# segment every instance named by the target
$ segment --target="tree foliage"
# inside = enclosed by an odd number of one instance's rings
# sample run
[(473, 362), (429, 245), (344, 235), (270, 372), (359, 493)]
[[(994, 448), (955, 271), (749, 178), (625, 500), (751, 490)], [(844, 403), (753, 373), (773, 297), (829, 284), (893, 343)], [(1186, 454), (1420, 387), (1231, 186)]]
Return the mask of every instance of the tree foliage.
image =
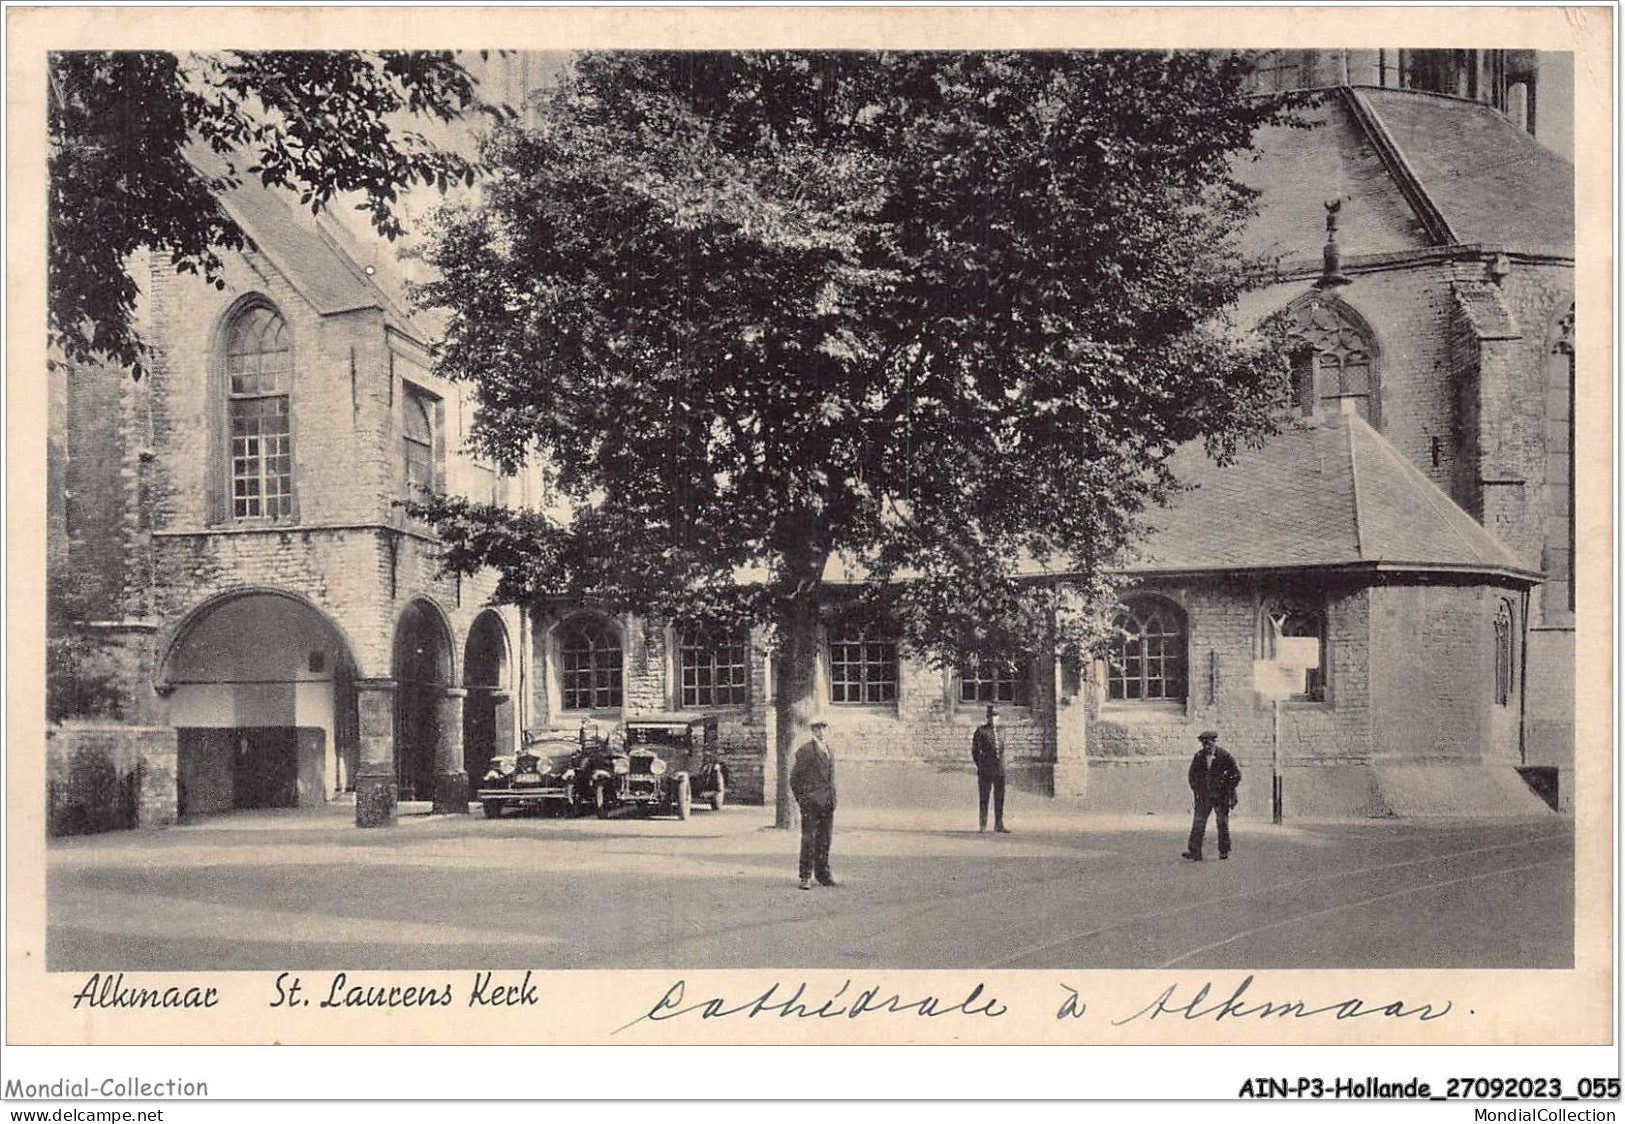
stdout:
[(340, 193), (358, 192), (377, 232), (391, 238), (402, 232), (395, 208), (399, 192), (414, 185), (471, 184), (476, 170), (471, 161), (390, 123), (406, 114), (444, 123), (480, 107), (473, 80), (450, 52), (250, 51), (179, 55), (165, 51), (59, 52), (49, 57), (49, 331), (52, 344), (74, 363), (108, 359), (142, 374), (144, 349), (131, 321), (139, 288), (125, 266), (135, 250), (148, 248), (180, 271), (199, 273), (218, 284), (222, 251), (242, 249), (245, 237), (218, 200), (246, 175), (299, 193), (300, 202), (318, 211)]
[(456, 568), (498, 565), (510, 598), (568, 594), (670, 618), (704, 614), (772, 621), (812, 597), (832, 555), (861, 563), (868, 595), (899, 617), (910, 648), (953, 661), (973, 650), (1030, 648), (1040, 630), (1057, 629), (1063, 649), (1095, 633), (1109, 569), (1147, 507), (1176, 487), (1164, 462), (1178, 444), (1202, 438), (1219, 457), (1268, 433), (1286, 383), (1275, 343), (1232, 325), (1227, 311), (1253, 275), (1235, 240), (1254, 198), (1230, 173), (1261, 126), (1290, 119), (1287, 101), (1245, 97), (1243, 61), (1177, 53), (747, 53), (591, 53), (543, 104), (539, 129), (499, 129), (485, 155), (493, 174), (480, 205), (447, 212), (428, 257), (440, 274), (422, 296), (451, 312), (440, 371), (477, 385), (483, 406), (472, 436), (484, 453), (510, 466), (538, 447), (548, 453), (579, 513), (564, 525), (445, 498), (428, 505)]

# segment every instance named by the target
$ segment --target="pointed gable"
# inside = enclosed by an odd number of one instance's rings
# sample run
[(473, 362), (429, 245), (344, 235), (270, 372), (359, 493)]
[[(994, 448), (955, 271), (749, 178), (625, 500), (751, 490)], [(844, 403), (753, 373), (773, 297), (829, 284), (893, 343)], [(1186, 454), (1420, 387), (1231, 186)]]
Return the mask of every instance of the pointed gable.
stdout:
[[(247, 236), (254, 249), (267, 258), (320, 315), (332, 315), (362, 309), (381, 310), (389, 326), (425, 346), (433, 338), (413, 315), (380, 286), (336, 235), (323, 227), (313, 214), (292, 204), (285, 192), (266, 187), (251, 175), (244, 175), (240, 185), (219, 195), (221, 205)], [(218, 155), (194, 147), (187, 157), (208, 175), (221, 175), (225, 169)], [(374, 273), (393, 268), (381, 254)]]
[(1338, 238), (1345, 258), (1407, 251), (1448, 244), (1488, 244), (1572, 252), (1574, 230), (1573, 167), (1491, 107), (1463, 99), (1408, 89), (1342, 87), (1322, 92), (1319, 104), (1301, 114), (1310, 128), (1274, 127), (1260, 131), (1255, 143), (1257, 159), (1237, 166), (1236, 177), (1260, 192), (1259, 211), (1240, 237), (1246, 253), (1285, 259), (1318, 258), (1327, 199), (1352, 200), (1342, 211)]

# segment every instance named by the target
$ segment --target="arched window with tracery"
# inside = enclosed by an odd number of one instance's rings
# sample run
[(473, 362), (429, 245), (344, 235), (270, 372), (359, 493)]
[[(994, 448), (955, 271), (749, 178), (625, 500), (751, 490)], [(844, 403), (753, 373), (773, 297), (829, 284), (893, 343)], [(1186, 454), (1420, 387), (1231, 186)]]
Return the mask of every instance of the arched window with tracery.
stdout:
[(1346, 399), (1352, 402), (1358, 414), (1374, 427), (1380, 427), (1380, 392), (1377, 349), (1370, 330), (1344, 302), (1316, 293), (1293, 304), (1288, 312), (1294, 401), (1304, 416), (1337, 415)]
[(560, 697), (564, 710), (616, 709), (622, 706), (622, 651), (619, 631), (606, 622), (596, 617), (577, 617), (565, 623), (559, 633), (560, 679)]
[(290, 388), (293, 365), (292, 345), (285, 320), (269, 305), (252, 304), (235, 316), (226, 331), (225, 346), (231, 511), (235, 520), (292, 517), (294, 496), (291, 450)]
[(1265, 603), (1260, 614), (1257, 657), (1261, 662), (1260, 674), (1271, 675), (1272, 682), (1259, 685), (1275, 696), (1298, 701), (1324, 701), (1326, 696), (1327, 636), (1325, 612), (1320, 606), (1300, 601), (1277, 600)]
[(1494, 634), (1494, 692), (1496, 705), (1507, 706), (1513, 698), (1515, 683), (1515, 650), (1514, 611), (1510, 601), (1504, 598), (1499, 600), (1493, 626)]
[(1113, 635), (1107, 661), (1108, 699), (1127, 701), (1182, 701), (1186, 698), (1187, 667), (1185, 622), (1183, 613), (1171, 603), (1158, 598), (1135, 598), (1124, 604), (1114, 620)]

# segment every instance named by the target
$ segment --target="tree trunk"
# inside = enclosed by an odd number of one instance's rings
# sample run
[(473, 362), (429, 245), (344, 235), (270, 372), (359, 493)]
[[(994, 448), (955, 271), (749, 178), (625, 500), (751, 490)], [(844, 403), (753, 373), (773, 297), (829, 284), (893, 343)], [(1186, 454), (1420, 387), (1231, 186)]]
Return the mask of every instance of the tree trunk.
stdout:
[(816, 597), (810, 594), (795, 599), (786, 609), (781, 620), (781, 648), (777, 663), (776, 716), (776, 828), (789, 829), (796, 825), (796, 806), (790, 788), (790, 775), (797, 748), (810, 738), (810, 724), (821, 710), (816, 688), (818, 649), (818, 605)]

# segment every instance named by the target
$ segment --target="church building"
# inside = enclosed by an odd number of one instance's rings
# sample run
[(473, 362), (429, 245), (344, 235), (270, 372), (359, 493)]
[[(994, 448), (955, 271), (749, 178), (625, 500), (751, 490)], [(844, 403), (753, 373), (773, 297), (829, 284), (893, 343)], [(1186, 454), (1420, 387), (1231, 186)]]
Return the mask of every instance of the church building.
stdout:
[[(1525, 814), (1572, 802), (1575, 628), (1573, 169), (1535, 136), (1542, 58), (1516, 51), (1280, 51), (1257, 58), (1260, 87), (1321, 89), (1311, 129), (1267, 129), (1241, 176), (1262, 194), (1244, 248), (1273, 264), (1240, 311), (1243, 322), (1283, 312), (1293, 327), (1294, 410), (1275, 439), (1219, 468), (1194, 447), (1176, 454), (1176, 475), (1193, 487), (1154, 515), (1155, 531), (1130, 558), (1109, 656), (1079, 668), (1038, 650), (1020, 667), (983, 662), (949, 673), (906, 659), (885, 623), (829, 612), (818, 675), (822, 707), (845, 763), (969, 772), (970, 734), (990, 702), (1005, 715), (1016, 783), (1108, 812), (1174, 811), (1188, 803), (1182, 774), (1201, 729), (1215, 728), (1244, 771), (1242, 814), (1267, 815), (1277, 777), (1288, 817)], [(400, 301), (392, 263), (273, 192), (249, 184), (223, 199), (252, 244), (228, 259), (223, 291), (156, 261), (137, 264), (141, 328), (155, 355), (147, 378), (95, 367), (52, 374), (48, 483), (53, 675), (49, 752), (52, 830), (159, 823), (224, 811), (352, 801), (361, 826), (392, 823), (400, 807), (459, 813), (489, 758), (529, 734), (665, 711), (717, 712), (735, 801), (773, 798), (773, 658), (758, 635), (720, 635), (578, 606), (494, 606), (494, 579), (441, 576), (434, 534), (402, 505), (423, 486), (530, 509), (551, 504), (542, 469), (507, 478), (463, 449), (474, 402), (433, 375), (432, 335)], [(831, 567), (829, 604), (841, 604), (845, 574)]]

